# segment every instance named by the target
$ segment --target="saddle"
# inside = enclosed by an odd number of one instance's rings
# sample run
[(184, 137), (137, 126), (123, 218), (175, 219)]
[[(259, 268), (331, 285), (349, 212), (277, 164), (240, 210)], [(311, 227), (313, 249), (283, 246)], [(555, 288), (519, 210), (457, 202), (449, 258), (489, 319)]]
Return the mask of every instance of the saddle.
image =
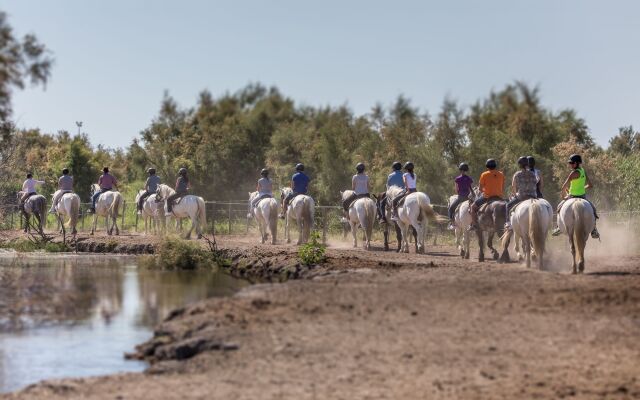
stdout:
[(371, 198), (370, 195), (358, 195), (355, 199), (350, 202), (347, 208), (351, 208), (355, 203), (357, 201), (362, 198)]
[(486, 212), (486, 210), (491, 203), (498, 201), (503, 201), (503, 199), (496, 197), (492, 197), (488, 199), (487, 200), (478, 210), (478, 214)]

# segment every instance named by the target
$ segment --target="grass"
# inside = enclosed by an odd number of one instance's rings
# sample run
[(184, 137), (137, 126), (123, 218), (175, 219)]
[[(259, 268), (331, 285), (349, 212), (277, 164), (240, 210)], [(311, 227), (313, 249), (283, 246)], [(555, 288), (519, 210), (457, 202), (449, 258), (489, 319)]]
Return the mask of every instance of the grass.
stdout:
[(29, 252), (42, 251), (54, 253), (61, 252), (66, 252), (71, 250), (64, 243), (52, 242), (42, 243), (34, 242), (30, 240), (22, 238), (19, 238), (8, 241), (0, 242), (0, 247), (3, 248), (12, 249), (19, 252)]

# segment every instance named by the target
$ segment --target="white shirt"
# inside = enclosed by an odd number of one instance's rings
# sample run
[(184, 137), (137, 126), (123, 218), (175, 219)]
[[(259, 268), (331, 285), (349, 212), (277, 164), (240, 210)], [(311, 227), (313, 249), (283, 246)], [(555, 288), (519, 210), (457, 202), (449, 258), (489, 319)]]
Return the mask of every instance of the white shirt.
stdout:
[(407, 172), (408, 173), (404, 173), (403, 176), (406, 180), (407, 184), (407, 189), (416, 189), (416, 179), (417, 177), (415, 173), (413, 177), (411, 177), (411, 174)]
[(32, 178), (28, 178), (30, 179), (25, 180), (23, 184), (22, 190), (26, 193), (35, 193), (36, 191), (36, 185), (40, 185), (45, 184), (45, 181), (39, 181)]

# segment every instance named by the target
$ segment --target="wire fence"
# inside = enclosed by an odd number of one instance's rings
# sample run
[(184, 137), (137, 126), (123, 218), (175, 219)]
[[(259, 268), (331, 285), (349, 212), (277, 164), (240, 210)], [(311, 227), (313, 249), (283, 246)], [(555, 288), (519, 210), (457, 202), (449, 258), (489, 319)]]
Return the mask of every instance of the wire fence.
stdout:
[[(247, 217), (248, 209), (248, 202), (241, 200), (233, 201), (205, 201), (207, 221), (206, 226), (202, 229), (207, 233), (214, 233), (218, 235), (244, 235), (257, 232), (257, 226), (255, 220)], [(335, 205), (316, 205), (314, 228), (319, 231), (324, 242), (328, 241), (332, 236), (338, 238), (348, 236), (348, 224), (344, 224), (341, 220), (343, 215), (341, 206)], [(131, 232), (143, 232), (145, 228), (142, 216), (138, 215), (135, 202), (124, 200), (118, 220), (120, 230)], [(0, 206), (0, 230), (9, 230), (22, 229), (25, 224), (17, 205)], [(637, 229), (631, 221), (640, 214), (640, 209), (631, 211), (600, 211), (599, 215), (609, 223), (619, 226), (626, 226), (628, 230)], [(451, 243), (455, 236), (442, 225), (431, 225), (427, 232), (427, 241), (432, 244), (443, 243)], [(90, 231), (93, 223), (93, 215), (87, 212), (92, 203), (82, 203), (79, 212), (79, 217), (77, 229), (81, 231)], [(46, 227), (53, 229), (57, 226), (57, 217), (53, 215), (48, 215)], [(447, 215), (447, 205), (432, 204), (433, 208), (440, 214)], [(278, 234), (282, 239), (284, 230), (284, 221), (278, 220)], [(98, 217), (97, 231), (103, 231), (105, 227), (103, 218)], [(381, 229), (374, 229), (374, 240), (382, 239)], [(169, 224), (168, 231), (176, 230), (173, 224)], [(295, 226), (292, 230), (292, 237), (298, 233)], [(395, 240), (395, 233), (391, 232), (390, 241)], [(189, 225), (188, 220), (184, 225)]]

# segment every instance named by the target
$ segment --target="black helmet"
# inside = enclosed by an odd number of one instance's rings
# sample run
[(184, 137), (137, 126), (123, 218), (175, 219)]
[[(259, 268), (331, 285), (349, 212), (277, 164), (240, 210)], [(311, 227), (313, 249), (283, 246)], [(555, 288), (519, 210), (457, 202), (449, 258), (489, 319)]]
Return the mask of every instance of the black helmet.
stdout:
[(155, 168), (148, 168), (147, 173), (151, 175), (155, 175), (156, 171)]
[(64, 168), (62, 171), (62, 174), (65, 175), (69, 174), (69, 170), (68, 168)]
[(576, 154), (574, 154), (570, 156), (568, 160), (568, 163), (577, 163), (581, 164), (582, 163), (582, 159), (580, 155)]
[(395, 161), (392, 165), (393, 170), (400, 170), (402, 169), (402, 165), (401, 162), (397, 161)]
[(178, 174), (181, 175), (186, 175), (187, 173), (187, 169), (183, 167), (179, 169)]
[(520, 156), (517, 162), (519, 166), (523, 167), (523, 168), (528, 166), (528, 160), (526, 156)]
[(108, 167), (104, 167), (103, 169), (103, 173), (107, 173), (109, 172), (109, 168)]
[(265, 177), (268, 176), (269, 171), (266, 169), (262, 169), (260, 173), (262, 177), (263, 176)]
[(485, 164), (486, 168), (490, 169), (494, 169), (497, 168), (497, 163), (495, 159), (488, 159)]
[(458, 170), (465, 171), (469, 171), (469, 167), (468, 164), (463, 162), (464, 163), (460, 163), (458, 167), (460, 169)]
[(359, 163), (356, 165), (356, 169), (358, 173), (360, 173), (364, 171), (365, 169), (365, 164), (363, 163)]
[(27, 173), (26, 177), (27, 179), (32, 178), (33, 174), (32, 176), (32, 173), (28, 172), (30, 173)]
[(403, 169), (407, 170), (411, 170), (410, 171), (414, 169), (414, 166), (412, 162), (408, 161), (409, 162), (406, 162), (403, 168)]
[(304, 171), (304, 165), (302, 163), (298, 163), (297, 165), (296, 163), (295, 170), (298, 171)]
[(527, 159), (529, 168), (534, 168), (535, 166), (535, 158), (532, 156), (527, 156)]

